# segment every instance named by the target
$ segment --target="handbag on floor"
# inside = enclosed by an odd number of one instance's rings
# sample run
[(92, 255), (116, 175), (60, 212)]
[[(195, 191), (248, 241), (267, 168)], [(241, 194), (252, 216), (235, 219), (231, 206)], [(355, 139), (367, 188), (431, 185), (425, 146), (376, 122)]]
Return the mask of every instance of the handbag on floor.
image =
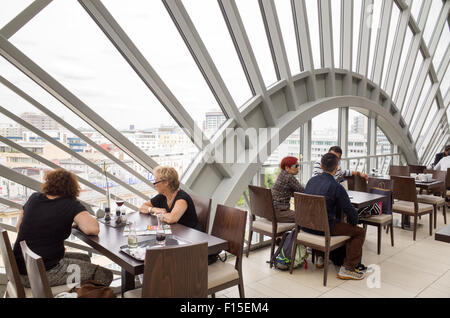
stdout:
[(78, 294), (78, 298), (116, 298), (115, 294), (111, 288), (98, 281), (92, 280), (88, 280), (90, 281), (83, 282), (79, 288), (74, 288), (70, 291)]

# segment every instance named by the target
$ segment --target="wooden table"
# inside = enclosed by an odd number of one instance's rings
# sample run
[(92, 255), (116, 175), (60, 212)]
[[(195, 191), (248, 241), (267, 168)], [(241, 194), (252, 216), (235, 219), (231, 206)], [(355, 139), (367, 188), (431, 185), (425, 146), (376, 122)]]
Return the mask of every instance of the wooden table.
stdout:
[(360, 209), (374, 204), (386, 198), (386, 196), (378, 194), (369, 193), (356, 191), (347, 191), (348, 194), (350, 198), (350, 201), (355, 208), (359, 210)]
[[(72, 229), (72, 234), (117, 264), (122, 267), (122, 293), (135, 288), (135, 276), (144, 273), (144, 262), (135, 259), (120, 251), (120, 246), (128, 244), (127, 236), (123, 236), (124, 227), (118, 228), (111, 227), (99, 222), (100, 228), (100, 232), (98, 236), (88, 236), (77, 229)], [(171, 224), (171, 230), (174, 235), (193, 243), (208, 242), (208, 255), (217, 253), (228, 248), (228, 242), (224, 240), (188, 227), (178, 224)], [(128, 220), (134, 222), (138, 228), (146, 225), (157, 225), (156, 217), (135, 212), (127, 216)], [(147, 235), (145, 236), (138, 236), (139, 241), (150, 240), (154, 235)]]
[[(432, 191), (441, 187), (444, 185), (444, 181), (436, 180), (432, 182), (424, 182), (416, 179), (415, 182), (416, 187), (421, 189), (421, 191), (424, 190), (432, 192)], [(402, 214), (402, 221), (400, 226), (397, 222), (394, 227), (398, 227), (403, 229), (412, 231), (413, 229), (412, 224), (411, 226), (410, 216), (408, 215)], [(373, 178), (390, 180), (390, 176), (386, 175), (382, 175), (384, 176), (377, 176)], [(422, 226), (422, 224), (417, 224), (418, 227)]]
[(450, 243), (450, 226), (448, 226), (442, 229), (437, 232), (435, 232), (435, 240), (444, 242), (449, 243)]

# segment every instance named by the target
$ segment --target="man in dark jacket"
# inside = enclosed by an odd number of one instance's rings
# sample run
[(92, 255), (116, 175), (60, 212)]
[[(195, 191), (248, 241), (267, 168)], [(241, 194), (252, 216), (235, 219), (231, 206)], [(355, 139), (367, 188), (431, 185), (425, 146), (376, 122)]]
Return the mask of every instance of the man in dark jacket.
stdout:
[(450, 145), (447, 145), (444, 150), (445, 151), (437, 154), (436, 154), (434, 162), (432, 165), (434, 168), (437, 165), (442, 158), (448, 156), (450, 152)]
[[(331, 153), (326, 153), (321, 160), (321, 168), (324, 172), (310, 179), (305, 189), (305, 194), (320, 195), (325, 197), (330, 231), (331, 236), (350, 236), (351, 238), (346, 244), (346, 256), (338, 274), (338, 277), (342, 279), (354, 279), (359, 280), (364, 278), (365, 274), (358, 267), (360, 263), (362, 255), (362, 249), (365, 239), (365, 229), (357, 226), (358, 220), (358, 213), (351, 203), (348, 195), (345, 189), (335, 180), (334, 175), (338, 168), (338, 160), (337, 156)], [(347, 223), (340, 222), (337, 218), (336, 214), (341, 209), (347, 216)], [(315, 234), (324, 234), (322, 233), (314, 233), (315, 231), (304, 229), (307, 232)]]

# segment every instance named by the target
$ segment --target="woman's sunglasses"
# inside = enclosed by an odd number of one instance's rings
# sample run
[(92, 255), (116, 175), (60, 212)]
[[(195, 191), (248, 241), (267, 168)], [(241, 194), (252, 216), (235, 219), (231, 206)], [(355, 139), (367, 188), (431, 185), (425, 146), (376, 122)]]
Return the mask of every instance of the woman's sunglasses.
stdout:
[(295, 168), (299, 168), (299, 164), (296, 164), (291, 167)]
[(153, 185), (155, 185), (161, 182), (166, 181), (164, 180), (159, 180), (161, 181), (153, 182)]

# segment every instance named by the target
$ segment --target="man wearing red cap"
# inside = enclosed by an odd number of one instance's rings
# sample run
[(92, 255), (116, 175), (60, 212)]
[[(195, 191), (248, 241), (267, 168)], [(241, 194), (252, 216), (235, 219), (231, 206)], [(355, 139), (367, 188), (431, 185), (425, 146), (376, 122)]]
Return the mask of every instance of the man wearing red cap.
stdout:
[(290, 209), (290, 200), (293, 196), (295, 191), (296, 192), (304, 193), (304, 188), (294, 176), (298, 174), (299, 170), (298, 158), (292, 157), (284, 157), (280, 165), (281, 171), (272, 189), (272, 194), (274, 202), (274, 207), (278, 223), (295, 223), (295, 211)]

